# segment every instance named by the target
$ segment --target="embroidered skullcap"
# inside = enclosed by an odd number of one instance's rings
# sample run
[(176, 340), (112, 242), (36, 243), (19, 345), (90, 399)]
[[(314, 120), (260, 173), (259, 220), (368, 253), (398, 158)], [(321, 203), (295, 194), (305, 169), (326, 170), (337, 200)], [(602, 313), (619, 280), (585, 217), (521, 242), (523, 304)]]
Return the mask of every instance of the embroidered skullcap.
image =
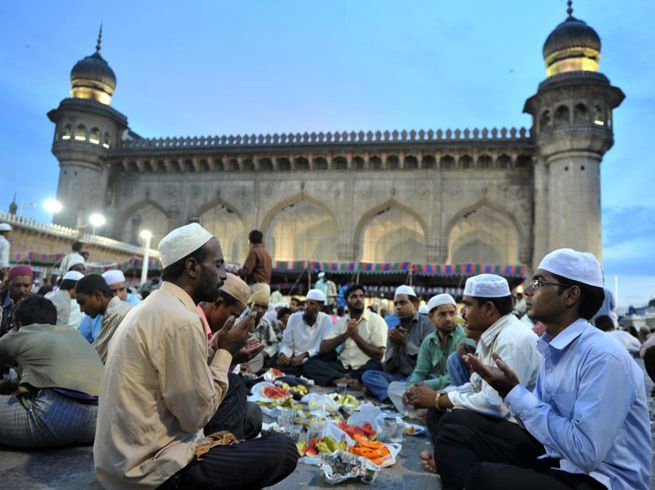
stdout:
[(442, 305), (451, 305), (456, 306), (456, 302), (452, 296), (448, 294), (441, 294), (434, 296), (430, 299), (428, 303), (427, 308), (429, 312)]
[(77, 265), (82, 264), (86, 269), (86, 265), (84, 260), (82, 256), (74, 255), (70, 260), (68, 263), (68, 270)]
[(411, 286), (405, 285), (400, 285), (396, 290), (394, 296), (395, 297), (399, 295), (403, 294), (416, 297), (417, 296), (414, 290)]
[(325, 302), (325, 295), (321, 290), (315, 289), (311, 289), (308, 293), (306, 297), (307, 300), (313, 300), (319, 302)]
[(110, 270), (103, 273), (102, 276), (104, 278), (108, 285), (112, 286), (111, 285), (122, 282), (125, 282), (125, 277), (122, 271), (118, 270)]
[(241, 279), (237, 276), (231, 273), (226, 273), (227, 277), (223, 284), (219, 289), (223, 291), (231, 296), (245, 305), (247, 305), (249, 294), (250, 292), (247, 284)]
[(160, 258), (163, 269), (192, 253), (200, 248), (210, 240), (213, 236), (210, 232), (197, 223), (192, 223), (176, 229), (167, 234), (158, 244), (158, 249), (160, 253)]
[(11, 267), (8, 271), (7, 276), (9, 280), (19, 276), (28, 276), (32, 277), (33, 273), (31, 267), (27, 265), (18, 265)]
[(319, 278), (323, 278), (325, 276), (325, 272), (319, 272), (318, 276)]
[(427, 314), (429, 311), (428, 306), (425, 304), (421, 304), (418, 309), (418, 312), (422, 314)]
[(0, 223), (0, 231), (11, 231), (12, 229), (10, 225), (6, 223)]
[(570, 248), (564, 248), (548, 253), (542, 260), (537, 269), (542, 269), (557, 275), (588, 285), (598, 287), (603, 287), (603, 278), (600, 264), (596, 257), (591, 253), (577, 251)]
[(482, 274), (468, 278), (465, 284), (464, 294), (472, 297), (487, 298), (494, 298), (510, 296), (510, 292), (509, 285), (506, 279), (500, 276), (493, 274)]
[(268, 304), (270, 300), (270, 297), (268, 293), (264, 290), (258, 290), (253, 292), (250, 296), (249, 301), (250, 304), (255, 303), (264, 304)]
[(78, 281), (84, 277), (84, 276), (85, 275), (78, 271), (69, 271), (63, 276), (63, 280), (67, 280)]

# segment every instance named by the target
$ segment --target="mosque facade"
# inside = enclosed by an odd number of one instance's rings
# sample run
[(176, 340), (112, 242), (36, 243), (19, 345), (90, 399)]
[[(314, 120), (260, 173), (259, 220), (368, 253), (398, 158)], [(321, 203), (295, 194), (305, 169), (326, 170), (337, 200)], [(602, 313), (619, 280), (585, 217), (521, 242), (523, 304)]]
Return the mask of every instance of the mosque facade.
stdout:
[(95, 53), (77, 62), (71, 73), (71, 96), (47, 114), (56, 127), (52, 150), (61, 165), (57, 195), (65, 209), (54, 222), (71, 227), (81, 227), (95, 211), (106, 215), (108, 236), (137, 245), (141, 229), (153, 232), (153, 245), (171, 229), (196, 220), (220, 238), (227, 260), (240, 261), (246, 255), (248, 231), (262, 229), (267, 247), (276, 260), (292, 260), (386, 262), (409, 261), (418, 264), (485, 264), (534, 266), (549, 250), (567, 246), (601, 255), (600, 167), (603, 155), (613, 145), (612, 112), (625, 96), (598, 69), (601, 39), (590, 26), (570, 14), (567, 18), (552, 31), (542, 49), (548, 76), (526, 102), (523, 111), (532, 115), (532, 128), (354, 132), (143, 138), (130, 130), (127, 117), (110, 106), (116, 83), (115, 74), (100, 54), (100, 41)]

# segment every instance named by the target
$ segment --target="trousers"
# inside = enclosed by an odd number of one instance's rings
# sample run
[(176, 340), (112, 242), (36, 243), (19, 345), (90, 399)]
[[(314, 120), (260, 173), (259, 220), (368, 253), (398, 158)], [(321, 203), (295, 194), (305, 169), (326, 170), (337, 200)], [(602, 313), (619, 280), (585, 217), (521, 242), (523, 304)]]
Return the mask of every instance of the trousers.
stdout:
[(320, 386), (330, 386), (333, 380), (343, 377), (347, 374), (354, 378), (361, 380), (363, 374), (368, 371), (373, 370), (382, 370), (382, 364), (379, 360), (371, 359), (364, 365), (356, 369), (346, 368), (338, 358), (336, 352), (312, 358), (303, 365), (303, 373), (305, 377), (312, 379)]
[(392, 374), (381, 371), (367, 371), (362, 376), (362, 382), (368, 390), (382, 402), (388, 398), (388, 389), (391, 382), (398, 381), (405, 381), (409, 378), (398, 373)]
[(230, 432), (235, 435), (238, 439), (251, 439), (257, 436), (261, 430), (262, 424), (262, 411), (256, 403), (250, 403), (246, 402), (248, 390), (242, 377), (233, 373), (228, 373), (228, 381), (229, 385), (228, 390), (223, 400), (214, 415), (206, 425), (204, 431), (206, 435), (225, 430)]

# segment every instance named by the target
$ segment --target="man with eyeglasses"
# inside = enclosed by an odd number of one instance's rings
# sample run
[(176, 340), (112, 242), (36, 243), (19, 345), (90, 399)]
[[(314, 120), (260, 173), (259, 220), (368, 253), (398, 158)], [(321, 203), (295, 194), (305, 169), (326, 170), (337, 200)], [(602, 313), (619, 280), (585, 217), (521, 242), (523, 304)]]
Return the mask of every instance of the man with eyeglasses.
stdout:
[(142, 301), (135, 295), (128, 292), (125, 277), (122, 271), (118, 270), (110, 270), (103, 273), (102, 276), (110, 287), (114, 296), (118, 296), (121, 300), (133, 305), (137, 305)]
[(545, 332), (537, 343), (542, 356), (535, 390), (530, 392), (518, 379), (510, 362), (494, 353), (494, 366), (485, 365), (473, 356), (467, 356), (466, 362), (502, 396), (506, 407), (525, 427), (523, 440), (507, 440), (490, 435), (485, 428), (445, 428), (440, 435), (440, 444), (457, 455), (449, 470), (445, 488), (490, 489), (501, 488), (509, 490), (529, 487), (533, 489), (646, 489), (650, 488), (652, 447), (650, 422), (646, 397), (643, 372), (623, 347), (588, 322), (600, 308), (604, 298), (602, 270), (598, 261), (592, 254), (561, 248), (546, 255), (539, 265), (529, 286), (525, 289), (527, 313), (531, 319), (543, 321)]

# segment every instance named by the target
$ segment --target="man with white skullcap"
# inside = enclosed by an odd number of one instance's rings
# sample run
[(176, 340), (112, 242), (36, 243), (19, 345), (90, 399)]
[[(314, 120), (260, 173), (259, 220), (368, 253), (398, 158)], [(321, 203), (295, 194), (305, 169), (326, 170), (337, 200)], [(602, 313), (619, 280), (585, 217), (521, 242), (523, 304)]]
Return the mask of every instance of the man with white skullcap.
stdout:
[[(334, 327), (322, 342), (320, 348), (321, 356), (310, 360), (305, 365), (303, 371), (306, 377), (310, 377), (320, 386), (335, 386), (341, 383), (348, 383), (352, 389), (361, 389), (360, 381), (362, 374), (370, 370), (382, 371), (381, 361), (384, 355), (387, 339), (387, 329), (386, 324), (382, 318), (365, 307), (365, 288), (361, 285), (352, 285), (345, 294), (348, 307), (348, 316), (338, 320)], [(338, 346), (342, 346), (341, 350), (337, 353)]]
[(439, 439), (457, 457), (452, 459), (454, 477), (446, 488), (489, 489), (496, 488), (511, 489), (526, 488), (542, 489), (565, 488), (586, 489), (599, 488), (644, 490), (650, 488), (652, 451), (651, 431), (643, 372), (620, 344), (589, 323), (604, 301), (603, 281), (600, 264), (592, 254), (561, 248), (544, 257), (525, 291), (528, 316), (544, 323), (546, 332), (538, 341), (541, 359), (536, 387), (533, 393), (519, 380), (510, 362), (500, 356), (494, 356), (495, 366), (487, 366), (470, 356), (466, 361), (503, 396), (505, 404), (526, 429), (522, 440), (491, 439), (485, 426), (462, 432), (452, 431), (447, 441)]
[(413, 288), (407, 285), (402, 285), (397, 288), (394, 295), (394, 304), (395, 312), (400, 321), (398, 325), (388, 331), (388, 338), (383, 365), (384, 371), (366, 371), (362, 377), (362, 381), (368, 390), (381, 401), (387, 400), (389, 384), (394, 381), (407, 381), (415, 368), (421, 344), (426, 337), (435, 331), (434, 325), (427, 316), (418, 313), (419, 300)]
[(332, 319), (321, 311), (326, 300), (324, 293), (316, 289), (312, 289), (307, 293), (304, 311), (295, 313), (290, 316), (281, 342), (277, 362), (274, 366), (289, 374), (301, 375), (303, 364), (319, 354), (321, 343), (333, 327)]
[(128, 292), (125, 276), (121, 270), (114, 269), (106, 271), (102, 275), (114, 295), (119, 297), (123, 301), (135, 306), (137, 305), (142, 301), (135, 295)]
[(79, 272), (86, 273), (85, 259), (81, 254), (83, 246), (83, 243), (79, 241), (75, 241), (71, 246), (72, 252), (66, 255), (62, 260), (59, 266), (61, 276), (70, 270), (76, 270)]
[[(196, 307), (201, 301), (214, 302), (217, 298), (219, 288), (226, 278), (223, 254), (218, 240), (196, 222), (173, 230), (161, 240), (158, 247), (163, 268), (162, 286), (129, 312), (114, 335), (104, 371), (100, 390), (97, 431), (94, 446), (94, 460), (97, 478), (105, 489), (173, 488), (261, 488), (275, 484), (296, 468), (298, 453), (294, 442), (283, 434), (242, 442), (244, 412), (235, 413), (230, 425), (222, 429), (228, 432), (205, 439), (203, 429), (216, 412), (228, 389), (228, 373), (232, 362), (240, 362), (237, 354), (246, 343), (254, 325), (254, 315), (248, 316), (235, 326), (232, 318), (212, 338), (213, 355), (209, 358), (206, 331)], [(224, 440), (224, 445), (215, 445)]]
[(334, 307), (336, 306), (338, 293), (337, 292), (336, 284), (328, 278), (327, 274), (322, 270), (318, 275), (318, 280), (315, 284), (314, 288), (321, 290), (325, 294), (327, 303), (329, 306)]
[(10, 243), (8, 239), (10, 233), (12, 229), (10, 225), (6, 223), (0, 223), (0, 283), (4, 279), (4, 275), (5, 275), (9, 267), (10, 247)]
[(48, 292), (44, 297), (48, 299), (54, 304), (57, 311), (57, 325), (68, 325), (76, 329), (77, 325), (69, 325), (69, 319), (71, 311), (71, 300), (75, 298), (75, 286), (77, 282), (85, 276), (77, 271), (68, 271), (63, 277), (62, 281), (57, 290)]
[[(501, 353), (512, 364), (525, 386), (534, 387), (539, 363), (539, 354), (536, 347), (538, 337), (512, 313), (513, 301), (507, 279), (493, 274), (481, 274), (470, 278), (466, 282), (462, 300), (463, 306), (462, 315), (468, 323), (467, 329), (481, 333), (476, 352), (477, 357), (484, 363), (493, 363), (492, 352)], [(433, 439), (435, 449), (434, 456), (424, 451), (420, 456), (427, 471), (438, 471), (445, 482), (449, 480), (453, 464), (453, 452), (447, 453), (441, 443), (443, 430), (451, 425), (477, 426), (490, 424), (494, 429), (494, 436), (512, 439), (524, 437), (516, 417), (511, 414), (496, 391), (477, 374), (473, 374), (467, 384), (436, 392), (425, 386), (418, 386), (413, 389), (409, 400), (415, 408), (428, 408), (427, 425)], [(463, 485), (450, 486), (446, 488), (459, 488)]]
[(431, 397), (433, 401), (437, 391), (441, 390), (452, 384), (448, 369), (448, 359), (451, 354), (456, 353), (459, 343), (464, 342), (475, 348), (476, 342), (466, 338), (464, 330), (456, 321), (457, 313), (456, 301), (450, 294), (440, 294), (431, 298), (427, 304), (428, 316), (436, 328), (436, 331), (428, 335), (421, 344), (416, 366), (407, 383), (401, 382), (394, 382), (389, 385), (388, 396), (398, 411), (402, 413), (408, 413), (414, 385), (418, 383), (425, 386), (434, 392)]

